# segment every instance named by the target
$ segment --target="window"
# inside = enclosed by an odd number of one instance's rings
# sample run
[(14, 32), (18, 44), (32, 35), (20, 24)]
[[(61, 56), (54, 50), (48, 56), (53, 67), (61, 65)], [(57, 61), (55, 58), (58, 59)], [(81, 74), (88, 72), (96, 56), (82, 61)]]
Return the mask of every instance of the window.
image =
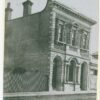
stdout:
[(76, 44), (76, 34), (77, 30), (76, 27), (73, 27), (71, 32), (72, 34), (71, 38), (72, 40), (72, 46), (75, 46)]
[(66, 43), (69, 44), (71, 43), (71, 32), (72, 24), (68, 23), (65, 23), (65, 27), (66, 39)]
[(66, 79), (65, 78), (66, 82), (68, 82), (69, 72), (69, 65), (67, 65), (65, 69), (65, 75), (66, 75), (65, 77)]
[(74, 78), (75, 74), (74, 76), (75, 72), (74, 73), (76, 65), (74, 61), (72, 61), (70, 62), (69, 71), (69, 77), (68, 81), (71, 82), (75, 81), (74, 80)]
[(90, 74), (93, 75), (97, 75), (97, 70), (91, 69)]
[(81, 71), (80, 82), (80, 86), (81, 90), (87, 90), (87, 84), (88, 72), (88, 66), (86, 62), (82, 63), (81, 67)]
[(86, 32), (83, 36), (83, 48), (86, 49), (87, 47), (87, 36)]
[(69, 82), (78, 84), (79, 82), (78, 78), (79, 78), (78, 74), (79, 76), (79, 67), (76, 67), (76, 63), (73, 59), (70, 63), (70, 64), (67, 65), (65, 69), (65, 82), (71, 83)]
[(97, 75), (97, 70), (94, 70), (94, 75)]
[(78, 78), (79, 72), (79, 67), (76, 67), (76, 83), (78, 83), (78, 80), (79, 76)]
[(73, 69), (73, 65), (72, 63), (69, 67), (69, 81), (71, 81), (72, 83), (73, 79), (73, 73), (74, 67)]
[(65, 26), (65, 25), (64, 21), (57, 19), (56, 20), (56, 34), (55, 38), (56, 36), (56, 41), (59, 42), (65, 43), (66, 41)]
[(89, 44), (88, 36), (87, 32), (83, 30), (81, 36), (80, 41), (80, 45), (81, 49), (88, 49), (88, 45), (89, 47), (88, 42)]
[(59, 23), (58, 32), (58, 41), (64, 42), (63, 41), (63, 35), (64, 29), (64, 25), (60, 24)]
[(52, 77), (53, 75), (52, 80), (52, 85), (53, 89), (58, 90), (60, 91), (62, 86), (61, 77), (57, 77), (60, 76), (61, 76), (62, 72), (61, 71), (62, 66), (61, 68), (62, 64), (62, 60), (60, 56), (56, 56), (53, 61), (53, 70)]

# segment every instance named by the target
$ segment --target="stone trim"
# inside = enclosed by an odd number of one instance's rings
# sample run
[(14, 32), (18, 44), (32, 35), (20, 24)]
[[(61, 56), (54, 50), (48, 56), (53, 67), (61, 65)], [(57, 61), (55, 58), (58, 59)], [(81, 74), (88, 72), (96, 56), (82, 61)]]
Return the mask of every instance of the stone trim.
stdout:
[(96, 20), (95, 22), (94, 20), (89, 18), (82, 14), (70, 8), (69, 7), (62, 4), (56, 1), (53, 1), (53, 5), (57, 8), (63, 11), (64, 12), (66, 12), (72, 15), (73, 16), (75, 16), (82, 20), (87, 22), (92, 25), (96, 24)]
[(62, 91), (61, 92), (53, 91), (51, 92), (25, 92), (11, 93), (4, 93), (4, 95), (2, 96), (7, 97), (25, 97), (34, 96), (32, 97), (37, 96), (42, 96), (55, 95), (67, 95), (80, 94), (85, 94), (83, 95), (88, 94), (94, 95), (95, 93), (96, 95), (96, 91), (75, 91), (77, 92), (73, 91), (66, 93)]

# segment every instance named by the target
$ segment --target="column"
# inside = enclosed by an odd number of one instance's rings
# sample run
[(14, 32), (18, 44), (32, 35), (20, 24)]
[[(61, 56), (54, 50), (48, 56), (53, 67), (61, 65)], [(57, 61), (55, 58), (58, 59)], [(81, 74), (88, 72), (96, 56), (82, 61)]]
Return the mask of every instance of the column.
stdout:
[(81, 65), (78, 65), (79, 70), (78, 77), (78, 84), (80, 84), (80, 83), (81, 79), (80, 81), (81, 77)]
[(81, 74), (80, 69), (80, 65), (77, 65), (75, 69), (76, 69), (75, 72), (75, 91), (80, 91), (80, 78)]
[(69, 68), (70, 64), (68, 63), (66, 63), (65, 70), (66, 68), (65, 73), (66, 73), (65, 76), (65, 82), (68, 82), (69, 80)]
[(52, 79), (53, 69), (53, 61), (51, 59), (50, 64), (50, 69), (49, 82), (49, 91), (53, 91), (52, 83)]
[(64, 82), (65, 80), (64, 81), (65, 77), (64, 79), (65, 74), (64, 76), (65, 68), (65, 64), (66, 66), (65, 62), (62, 62), (62, 76), (61, 76), (62, 88), (61, 90), (64, 91)]

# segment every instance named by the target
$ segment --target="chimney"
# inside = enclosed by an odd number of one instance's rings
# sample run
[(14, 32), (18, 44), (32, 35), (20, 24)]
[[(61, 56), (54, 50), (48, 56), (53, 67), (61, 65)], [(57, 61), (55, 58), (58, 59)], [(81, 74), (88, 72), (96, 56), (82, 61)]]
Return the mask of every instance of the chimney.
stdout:
[(32, 7), (33, 3), (29, 0), (28, 0), (24, 2), (23, 5), (23, 16), (27, 16), (27, 15), (31, 14)]
[(8, 3), (7, 4), (7, 8), (5, 10), (5, 20), (10, 20), (12, 15), (12, 11), (13, 11), (11, 7), (10, 9), (10, 4), (11, 6), (10, 2)]

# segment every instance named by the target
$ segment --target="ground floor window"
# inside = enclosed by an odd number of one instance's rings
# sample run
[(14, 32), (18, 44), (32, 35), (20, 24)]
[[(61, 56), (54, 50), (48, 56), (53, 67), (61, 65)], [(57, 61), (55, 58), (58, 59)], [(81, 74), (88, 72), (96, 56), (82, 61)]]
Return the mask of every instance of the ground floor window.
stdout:
[(87, 63), (83, 63), (81, 66), (81, 73), (80, 82), (80, 86), (81, 90), (87, 90), (87, 79), (88, 71), (88, 67)]
[(75, 66), (75, 62), (73, 61), (70, 62), (69, 71), (69, 77), (68, 81), (73, 82), (74, 78), (74, 74)]
[[(87, 63), (83, 63), (79, 66), (75, 64), (77, 63), (75, 61), (71, 61), (70, 63), (66, 65), (65, 70), (65, 82), (69, 84), (72, 83), (75, 85), (76, 83), (78, 86), (80, 82), (80, 89), (83, 90), (87, 90), (87, 86), (88, 72), (88, 64)], [(91, 70), (91, 74), (93, 75), (97, 75), (97, 71), (95, 70)]]
[(76, 62), (72, 60), (70, 63), (70, 64), (67, 65), (65, 69), (65, 73), (66, 77), (65, 75), (66, 79), (66, 82), (71, 82), (76, 83), (77, 82), (78, 84), (78, 77), (79, 71), (79, 67), (76, 66)]
[(52, 80), (52, 86), (54, 90), (61, 91), (62, 85), (61, 77), (62, 79), (61, 75), (62, 77), (62, 61), (61, 57), (58, 56), (54, 58), (53, 63), (53, 67)]

